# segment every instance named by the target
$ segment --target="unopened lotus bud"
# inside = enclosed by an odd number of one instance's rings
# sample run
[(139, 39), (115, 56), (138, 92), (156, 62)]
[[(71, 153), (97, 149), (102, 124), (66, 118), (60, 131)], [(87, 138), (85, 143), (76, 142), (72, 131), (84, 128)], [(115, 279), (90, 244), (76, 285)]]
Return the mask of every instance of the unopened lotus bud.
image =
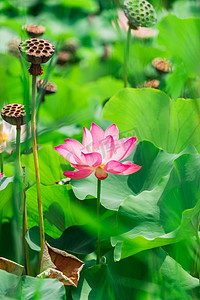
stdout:
[(41, 75), (43, 72), (41, 65), (42, 63), (46, 63), (53, 55), (55, 51), (55, 47), (49, 42), (45, 40), (41, 39), (32, 38), (20, 43), (19, 45), (19, 49), (22, 55), (26, 58), (28, 62), (31, 62), (31, 66), (29, 70), (30, 74), (36, 76)]
[(27, 123), (27, 118), (25, 108), (25, 106), (20, 104), (9, 104), (5, 106), (4, 106), (1, 111), (1, 115), (3, 119), (7, 122), (12, 125), (18, 126), (25, 125), (23, 124)]
[(38, 79), (37, 82), (37, 89), (40, 93), (41, 90), (42, 96), (42, 102), (44, 102), (45, 101), (44, 96), (47, 95), (53, 94), (57, 92), (57, 86), (52, 83), (48, 81), (46, 81), (42, 79)]
[(153, 7), (148, 1), (144, 0), (125, 0), (124, 5), (124, 12), (129, 21), (129, 25), (132, 29), (136, 29), (139, 27), (150, 27), (156, 24), (157, 18), (155, 11)]
[(45, 31), (45, 28), (43, 26), (39, 25), (26, 25), (21, 28), (25, 30), (26, 30), (27, 33), (30, 37), (35, 38), (42, 36)]
[(152, 61), (152, 64), (154, 67), (161, 75), (165, 73), (169, 73), (173, 71), (173, 67), (170, 61), (169, 61), (165, 59), (159, 58), (157, 58)]

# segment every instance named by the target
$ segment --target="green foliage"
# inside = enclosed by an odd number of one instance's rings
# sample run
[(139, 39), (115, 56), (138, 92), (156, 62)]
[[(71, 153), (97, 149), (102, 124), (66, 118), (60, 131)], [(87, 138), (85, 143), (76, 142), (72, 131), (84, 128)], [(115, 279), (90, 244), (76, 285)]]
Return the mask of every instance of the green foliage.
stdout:
[[(37, 139), (45, 234), (45, 238), (51, 246), (78, 256), (85, 264), (80, 276), (78, 287), (64, 287), (62, 283), (54, 279), (42, 279), (26, 276), (19, 277), (0, 270), (0, 299), (26, 299), (109, 300), (120, 299), (195, 300), (199, 299), (199, 265), (200, 161), (199, 147), (200, 125), (199, 85), (200, 13), (198, 1), (166, 0), (151, 0), (159, 20), (155, 35), (145, 39), (136, 37), (132, 30), (128, 67), (128, 83), (130, 88), (123, 89), (123, 69), (127, 19), (118, 19), (118, 9), (122, 8), (124, 0), (48, 0), (14, 1), (9, 0), (0, 2), (0, 39), (0, 107), (9, 103), (25, 103), (30, 107), (31, 83), (28, 73), (29, 64), (11, 55), (8, 51), (10, 39), (19, 37), (23, 40), (28, 37), (21, 27), (26, 24), (41, 24), (47, 28), (43, 38), (52, 42), (56, 47), (56, 53), (51, 63), (43, 65), (44, 73), (41, 77), (49, 80), (57, 86), (57, 93), (45, 96), (45, 102), (40, 103), (41, 95), (37, 97)], [(101, 219), (98, 223), (96, 210), (97, 180), (94, 174), (82, 180), (71, 180), (64, 178), (63, 171), (72, 170), (69, 162), (56, 152), (54, 147), (64, 143), (64, 139), (71, 138), (82, 141), (83, 126), (89, 128), (93, 121), (105, 129), (114, 122), (118, 126), (121, 138), (136, 136), (138, 141), (133, 154), (127, 159), (141, 166), (140, 171), (128, 176), (110, 174), (102, 183), (101, 205), (100, 210)], [(23, 264), (21, 247), (22, 225), (22, 202), (18, 192), (19, 182), (14, 176), (15, 152), (11, 155), (3, 153), (5, 177), (0, 179), (0, 255)], [(39, 269), (40, 240), (36, 182), (31, 139), (21, 145), (21, 163), (25, 171), (21, 178), (24, 184), (28, 219), (28, 231), (26, 235), (30, 253), (31, 276), (37, 276)], [(79, 47), (73, 59), (62, 66), (56, 64), (57, 56), (67, 39), (75, 39)], [(152, 59), (160, 57), (170, 60), (173, 66), (173, 72), (161, 75), (152, 65)], [(152, 78), (160, 81), (159, 90), (135, 88)], [(95, 265), (98, 229), (101, 233), (101, 261), (99, 265)], [(148, 13), (147, 1), (142, 1), (143, 9)]]
[(48, 299), (52, 299), (65, 300), (65, 290), (63, 284), (58, 281), (54, 279), (39, 279), (31, 277), (26, 276), (20, 277), (13, 274), (8, 273), (0, 269), (0, 297), (3, 299), (22, 299), (26, 300), (31, 299), (42, 299), (46, 300)]
[(124, 89), (112, 97), (110, 101), (105, 105), (103, 117), (115, 123), (120, 128), (121, 132), (127, 136), (137, 136), (139, 141), (146, 140), (153, 142), (158, 147), (173, 153), (178, 153), (184, 149), (189, 144), (196, 146), (199, 150), (199, 133), (200, 129), (199, 124), (199, 100), (191, 99), (178, 99), (174, 101), (170, 100), (169, 96), (159, 91), (147, 89)]

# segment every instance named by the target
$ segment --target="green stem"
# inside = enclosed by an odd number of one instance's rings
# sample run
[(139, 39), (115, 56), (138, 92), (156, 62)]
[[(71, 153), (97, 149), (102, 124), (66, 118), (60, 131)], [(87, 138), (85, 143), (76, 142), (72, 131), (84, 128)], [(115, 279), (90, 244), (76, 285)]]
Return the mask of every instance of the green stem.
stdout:
[(3, 173), (3, 153), (0, 153), (0, 166), (1, 172), (0, 173)]
[[(25, 268), (27, 276), (28, 275), (30, 275), (30, 267), (29, 252), (28, 245), (25, 238), (26, 233), (28, 229), (27, 224), (27, 216), (26, 205), (25, 190), (23, 194), (20, 191), (20, 194), (23, 199), (23, 238), (22, 242), (23, 246)], [(17, 126), (16, 129), (17, 132), (16, 137), (16, 152), (17, 170), (17, 174), (20, 176), (21, 171), (20, 152), (20, 142), (21, 130), (21, 126)], [(23, 173), (23, 182), (25, 185), (25, 176)]]
[[(25, 262), (25, 267), (26, 273), (27, 275), (31, 275), (30, 266), (29, 249), (28, 244), (25, 237), (28, 230), (27, 212), (26, 205), (26, 193), (24, 188), (23, 201), (24, 199), (23, 204), (23, 243)], [(24, 166), (22, 167), (23, 171), (23, 183), (25, 186), (25, 168)]]
[(98, 228), (97, 231), (97, 255), (96, 264), (98, 265), (100, 262), (100, 204), (101, 188), (101, 180), (98, 179), (97, 184), (97, 223), (98, 221), (97, 228)]
[(200, 247), (200, 243), (199, 232), (199, 221), (198, 223), (197, 230), (196, 234), (198, 247), (197, 248), (197, 252), (196, 256), (197, 260), (196, 267), (197, 265), (197, 270), (199, 277), (199, 285), (200, 283), (200, 260), (199, 262), (200, 258), (200, 249), (199, 251)]
[(36, 76), (32, 76), (32, 106), (31, 125), (32, 136), (33, 152), (34, 161), (36, 180), (37, 195), (38, 205), (39, 220), (40, 230), (40, 234), (41, 252), (41, 256), (43, 255), (43, 251), (45, 240), (44, 230), (43, 213), (41, 195), (41, 187), (40, 183), (39, 166), (37, 151), (36, 134)]
[(129, 26), (127, 34), (126, 49), (125, 47), (124, 58), (124, 88), (128, 87), (127, 86), (128, 81), (127, 78), (128, 65), (129, 55), (130, 42), (131, 38), (131, 30), (130, 26)]
[(17, 163), (18, 173), (22, 172), (21, 171), (20, 155), (20, 142), (21, 130), (21, 126), (17, 126), (16, 129), (16, 157)]
[(21, 229), (20, 228), (20, 215), (19, 210), (20, 212), (22, 201), (21, 203), (22, 197), (22, 186), (20, 174), (20, 142), (21, 126), (17, 126), (16, 129), (16, 142), (15, 163), (15, 173), (13, 189), (12, 201), (13, 207), (13, 220), (12, 218), (13, 233), (15, 249), (15, 258), (18, 263), (22, 263), (23, 260), (22, 257)]

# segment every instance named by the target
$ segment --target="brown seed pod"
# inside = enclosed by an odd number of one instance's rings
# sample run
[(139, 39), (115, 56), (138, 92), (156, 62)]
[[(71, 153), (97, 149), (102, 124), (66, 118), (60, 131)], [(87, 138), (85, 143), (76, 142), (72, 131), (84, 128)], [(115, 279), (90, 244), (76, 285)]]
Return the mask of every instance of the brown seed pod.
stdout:
[(40, 65), (43, 63), (45, 63), (51, 58), (55, 51), (55, 47), (51, 43), (47, 41), (42, 39), (33, 38), (22, 42), (19, 45), (19, 49), (21, 53), (21, 55), (26, 57), (27, 61), (32, 63), (30, 68), (29, 71), (32, 75), (37, 76), (42, 74), (43, 73), (42, 69)]
[(75, 54), (79, 47), (79, 42), (75, 39), (71, 38), (71, 39), (66, 40), (63, 45), (61, 49), (61, 51), (65, 52), (69, 52), (73, 54)]
[(42, 90), (44, 91), (46, 95), (52, 94), (57, 92), (57, 88), (56, 85), (55, 85), (52, 83), (48, 81), (46, 81), (42, 79), (38, 79), (37, 82), (37, 88), (38, 90)]
[(66, 52), (60, 51), (58, 54), (57, 60), (57, 64), (62, 66), (66, 64), (67, 62), (71, 62), (72, 58), (72, 54), (70, 52)]
[(57, 92), (57, 88), (56, 85), (48, 81), (46, 81), (42, 79), (38, 79), (37, 82), (37, 88), (38, 92), (41, 92), (42, 94), (42, 100), (40, 101), (45, 102), (45, 95), (48, 95), (53, 94)]
[(26, 30), (27, 34), (31, 37), (33, 38), (42, 36), (45, 31), (45, 28), (43, 26), (39, 25), (26, 25), (21, 28), (25, 30)]
[(155, 79), (151, 80), (146, 81), (142, 84), (137, 87), (138, 88), (151, 88), (158, 89), (160, 84), (160, 81)]
[(173, 71), (173, 67), (170, 61), (169, 61), (165, 59), (159, 58), (155, 58), (152, 62), (153, 67), (158, 71), (161, 75), (165, 73), (169, 73)]
[(3, 119), (7, 122), (12, 125), (19, 126), (23, 125), (25, 124), (27, 120), (26, 115), (25, 106), (20, 104), (9, 104), (5, 106), (4, 106), (1, 111), (1, 115)]

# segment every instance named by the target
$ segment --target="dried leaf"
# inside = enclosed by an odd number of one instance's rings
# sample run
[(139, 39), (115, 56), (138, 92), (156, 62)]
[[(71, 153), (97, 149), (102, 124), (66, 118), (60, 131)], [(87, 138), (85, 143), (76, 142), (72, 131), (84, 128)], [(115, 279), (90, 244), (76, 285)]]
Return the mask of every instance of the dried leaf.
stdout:
[(64, 251), (51, 247), (46, 241), (44, 248), (41, 264), (42, 273), (38, 275), (38, 277), (42, 277), (44, 276), (48, 278), (56, 278), (60, 281), (64, 283), (66, 285), (70, 285), (77, 286), (78, 280), (79, 280), (80, 272), (82, 269), (84, 265), (84, 263), (76, 257)]
[(2, 257), (0, 257), (0, 269), (4, 270), (10, 273), (20, 276), (23, 274), (24, 267), (23, 266), (16, 263), (12, 261)]

